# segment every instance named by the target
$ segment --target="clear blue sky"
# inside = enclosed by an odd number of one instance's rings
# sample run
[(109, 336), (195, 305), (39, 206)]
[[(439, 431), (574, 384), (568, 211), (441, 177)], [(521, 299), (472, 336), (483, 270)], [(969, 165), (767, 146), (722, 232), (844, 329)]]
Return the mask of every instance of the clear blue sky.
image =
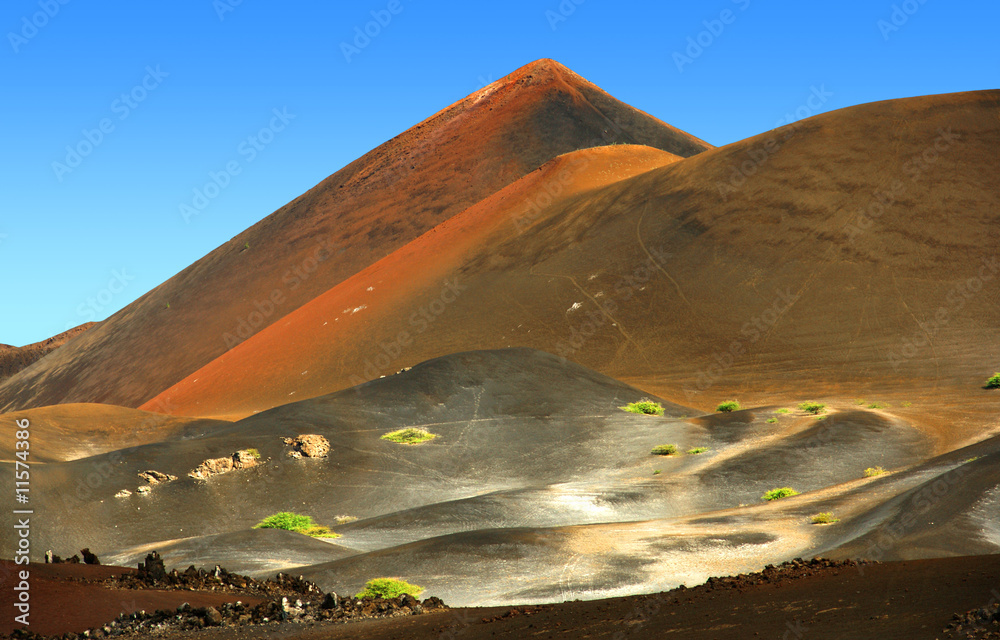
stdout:
[[(908, 96), (1000, 87), (999, 7), (997, 1), (926, 0), (819, 3), (715, 0), (684, 3), (568, 0), (448, 3), (413, 0), (320, 1), (202, 0), (115, 3), (78, 0), (5, 0), (2, 10), (3, 46), (2, 213), (0, 217), (0, 342), (18, 345), (40, 340), (81, 322), (105, 318), (349, 162), (436, 111), (536, 58), (552, 57), (627, 102), (719, 146), (772, 128), (785, 114), (805, 104), (814, 86), (830, 94), (821, 110)], [(192, 204), (195, 190), (229, 165), (240, 170), (200, 213), (185, 221), (179, 207)], [(367, 27), (375, 36), (346, 56), (343, 49), (375, 17), (388, 24)], [(278, 131), (254, 148), (247, 138), (273, 123)], [(274, 108), (294, 116), (276, 120)], [(689, 49), (689, 38), (708, 46)], [(67, 144), (85, 153), (71, 157)]]

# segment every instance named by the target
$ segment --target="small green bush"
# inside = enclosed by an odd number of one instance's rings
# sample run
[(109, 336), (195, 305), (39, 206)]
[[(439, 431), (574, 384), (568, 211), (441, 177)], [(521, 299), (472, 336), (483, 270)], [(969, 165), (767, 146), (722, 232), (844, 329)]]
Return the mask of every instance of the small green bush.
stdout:
[(777, 488), (766, 492), (762, 497), (763, 500), (772, 501), (792, 496), (799, 495), (799, 492), (789, 487), (785, 487), (781, 488)]
[(689, 449), (686, 453), (689, 455), (696, 455), (704, 453), (709, 451), (710, 449), (706, 447), (694, 447), (696, 448)]
[(289, 512), (280, 512), (267, 517), (252, 528), (258, 529), (269, 528), (286, 530), (314, 537), (336, 538), (340, 536), (324, 526), (316, 524), (310, 516), (296, 514)]
[(832, 524), (840, 521), (838, 518), (834, 517), (834, 514), (829, 512), (824, 512), (813, 515), (811, 519), (812, 524)]
[(901, 404), (902, 407), (907, 408), (911, 407), (912, 406), (912, 402), (906, 401)]
[(767, 423), (771, 423), (771, 424), (779, 422), (778, 421), (778, 419), (774, 417), (773, 417), (766, 420)]
[(661, 470), (657, 469), (653, 471), (653, 475), (657, 475), (661, 474)]
[(863, 399), (856, 399), (854, 402), (854, 404), (860, 406), (865, 404), (867, 402)]
[(257, 460), (261, 459), (261, 455), (258, 449), (254, 448), (250, 448), (246, 450), (253, 458)]
[(395, 598), (404, 594), (408, 594), (415, 597), (424, 591), (424, 588), (419, 586), (410, 584), (402, 580), (391, 578), (377, 578), (368, 581), (364, 590), (355, 595), (356, 598), (362, 598), (367, 597), (389, 599)]
[(396, 443), (413, 445), (422, 443), (438, 437), (437, 434), (433, 434), (421, 429), (413, 428), (404, 428), (406, 429), (397, 430), (381, 436), (381, 439), (391, 441)]
[(780, 414), (786, 414), (790, 413), (790, 410), (786, 408), (781, 408), (777, 410), (776, 409), (775, 413)]
[(989, 389), (993, 389), (1000, 388), (1000, 371), (992, 375), (986, 382), (985, 387)]
[(815, 415), (825, 412), (826, 406), (825, 404), (809, 401), (798, 404), (799, 408), (807, 413)]
[(717, 410), (719, 412), (731, 412), (736, 411), (741, 409), (741, 406), (739, 402), (735, 400), (730, 400), (722, 402), (718, 405)]
[(868, 408), (873, 409), (881, 409), (886, 408), (890, 405), (883, 403), (875, 402), (868, 404)]
[(885, 469), (879, 465), (875, 467), (870, 467), (865, 469), (864, 473), (864, 477), (868, 478), (872, 477), (876, 477), (887, 473)]
[(676, 446), (672, 444), (663, 444), (655, 447), (651, 450), (651, 454), (658, 455), (662, 455), (667, 456), (676, 454), (677, 450)]
[(618, 408), (631, 413), (662, 416), (664, 413), (664, 409), (660, 404), (647, 399), (646, 399), (630, 403), (625, 406)]

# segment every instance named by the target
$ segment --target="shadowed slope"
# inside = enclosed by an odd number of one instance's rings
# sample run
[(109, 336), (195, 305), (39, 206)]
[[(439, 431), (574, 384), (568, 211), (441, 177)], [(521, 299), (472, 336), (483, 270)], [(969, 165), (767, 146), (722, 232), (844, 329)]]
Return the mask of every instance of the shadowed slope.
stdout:
[[(557, 198), (546, 206), (487, 201), (468, 211), (330, 291), (164, 393), (157, 400), (187, 415), (241, 413), (350, 385), (438, 355), (464, 349), (520, 345), (547, 350), (666, 397), (707, 408), (729, 395), (753, 395), (754, 402), (794, 394), (806, 384), (816, 396), (870, 393), (914, 403), (911, 412), (939, 431), (938, 451), (978, 436), (1000, 408), (1000, 395), (980, 388), (1000, 357), (1000, 347), (991, 328), (1000, 324), (1000, 190), (1000, 119), (1000, 91), (987, 91), (880, 102), (832, 112), (595, 189)], [(477, 216), (495, 226), (491, 233), (469, 234), (461, 221)], [(965, 418), (956, 422), (948, 414), (958, 402)], [(254, 371), (253, 381), (240, 383), (244, 371)]]
[(225, 352), (228, 347), (273, 322), (422, 233), (562, 153), (612, 142), (641, 143), (686, 156), (711, 146), (618, 101), (556, 62), (540, 59), (451, 106), (373, 150), (134, 302), (52, 357), (0, 385), (0, 412), (66, 402), (97, 402), (135, 407)]
[(19, 347), (4, 344), (0, 344), (0, 382), (12, 376), (66, 343), (75, 337), (94, 327), (97, 323), (87, 322), (43, 341)]

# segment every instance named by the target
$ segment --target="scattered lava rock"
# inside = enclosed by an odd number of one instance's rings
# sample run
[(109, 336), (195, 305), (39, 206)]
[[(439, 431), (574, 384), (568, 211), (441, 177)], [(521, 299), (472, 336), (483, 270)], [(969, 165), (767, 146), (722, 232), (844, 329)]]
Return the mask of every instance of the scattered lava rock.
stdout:
[(258, 462), (258, 456), (249, 450), (240, 450), (227, 457), (209, 459), (205, 460), (195, 469), (188, 473), (188, 476), (197, 479), (207, 479), (213, 476), (227, 473), (236, 469), (244, 469), (256, 466)]
[(168, 482), (176, 480), (177, 476), (153, 470), (149, 470), (138, 473), (138, 476), (150, 485), (154, 485)]
[(960, 614), (954, 614), (951, 622), (942, 630), (946, 636), (975, 640), (1000, 640), (1000, 604), (996, 603), (997, 596), (994, 590), (994, 600), (986, 606)]
[[(74, 555), (68, 558), (64, 559), (49, 550), (45, 553), (45, 564), (79, 564), (81, 561), (80, 556)], [(99, 565), (101, 564), (97, 556), (90, 551), (89, 548), (85, 548), (80, 551), (80, 555), (83, 557), (83, 564)]]
[[(171, 630), (185, 631), (214, 627), (234, 627), (274, 623), (346, 622), (365, 619), (407, 616), (448, 608), (440, 599), (432, 597), (421, 602), (409, 594), (390, 599), (339, 597), (335, 592), (325, 593), (314, 583), (282, 573), (277, 574), (276, 579), (261, 581), (231, 573), (217, 565), (211, 572), (190, 567), (183, 572), (164, 570), (163, 562), (158, 553), (152, 552), (138, 567), (138, 572), (89, 582), (115, 588), (199, 590), (226, 591), (254, 596), (265, 596), (268, 601), (252, 606), (239, 602), (223, 604), (217, 607), (194, 607), (186, 603), (174, 610), (161, 610), (151, 613), (143, 611), (122, 615), (103, 626), (80, 634), (70, 633), (52, 637), (48, 640), (77, 640), (160, 635)], [(21, 640), (44, 640), (45, 636), (18, 629), (10, 637)]]
[(294, 458), (300, 458), (304, 457), (313, 458), (322, 458), (327, 456), (330, 449), (329, 441), (321, 435), (309, 434), (311, 435), (301, 435), (294, 438), (283, 438), (284, 443), (291, 446), (292, 450), (288, 452), (288, 456)]

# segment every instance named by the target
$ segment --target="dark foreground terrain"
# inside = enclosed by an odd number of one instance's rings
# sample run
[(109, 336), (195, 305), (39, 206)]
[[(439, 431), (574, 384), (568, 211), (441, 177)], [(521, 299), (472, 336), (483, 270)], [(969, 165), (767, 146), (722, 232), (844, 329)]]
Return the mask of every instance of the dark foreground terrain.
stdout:
[[(371, 639), (587, 638), (644, 639), (648, 638), (707, 639), (779, 638), (877, 639), (996, 638), (1000, 627), (994, 620), (970, 624), (966, 612), (987, 608), (992, 611), (1000, 597), (1000, 556), (993, 555), (874, 564), (820, 560), (791, 562), (753, 574), (710, 580), (704, 585), (657, 594), (537, 606), (443, 609), (412, 615), (345, 623), (321, 622), (292, 622), (220, 627), (196, 630), (161, 629), (156, 636), (208, 640), (236, 638)], [(33, 616), (45, 621), (72, 603), (81, 607), (72, 590), (94, 587), (67, 579), (62, 592), (50, 587), (36, 597)], [(201, 602), (210, 594), (186, 592), (186, 601)], [(130, 602), (149, 601), (148, 590), (139, 590)], [(80, 570), (106, 573), (108, 569), (79, 566)]]

